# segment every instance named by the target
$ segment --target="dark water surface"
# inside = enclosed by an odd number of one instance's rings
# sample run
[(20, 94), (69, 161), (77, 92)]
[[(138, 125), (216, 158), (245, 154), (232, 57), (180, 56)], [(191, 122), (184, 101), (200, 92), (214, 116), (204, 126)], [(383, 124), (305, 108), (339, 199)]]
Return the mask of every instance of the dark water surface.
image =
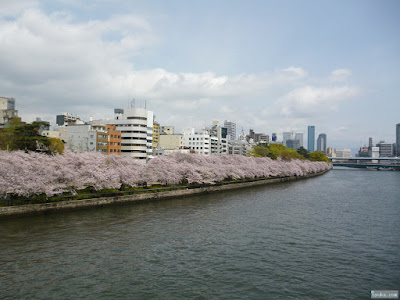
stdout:
[(335, 169), (322, 176), (304, 180), (223, 193), (172, 200), (21, 218), (0, 220), (0, 299), (232, 299), (370, 299), (370, 290), (400, 290), (400, 172), (347, 169)]

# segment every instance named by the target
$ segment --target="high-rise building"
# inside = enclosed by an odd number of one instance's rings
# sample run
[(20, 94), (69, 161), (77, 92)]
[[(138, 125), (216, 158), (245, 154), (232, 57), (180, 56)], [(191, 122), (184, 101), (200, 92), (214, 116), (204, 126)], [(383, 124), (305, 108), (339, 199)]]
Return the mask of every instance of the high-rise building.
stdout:
[(125, 109), (114, 109), (115, 119), (107, 122), (111, 125), (116, 126), (117, 131), (121, 131), (121, 156), (130, 156), (139, 159), (147, 159), (152, 157), (153, 149), (152, 145), (153, 133), (153, 112), (143, 108), (129, 108)]
[(399, 123), (397, 124), (396, 125), (396, 156), (400, 157), (400, 123)]
[(228, 135), (230, 140), (235, 140), (236, 138), (236, 123), (225, 120), (224, 125), (223, 127), (227, 128), (227, 133)]
[(322, 133), (320, 134), (319, 135), (317, 141), (317, 150), (322, 152), (326, 153), (327, 142), (327, 138), (326, 134)]
[(309, 152), (313, 152), (315, 149), (315, 126), (308, 126), (308, 143), (307, 148)]

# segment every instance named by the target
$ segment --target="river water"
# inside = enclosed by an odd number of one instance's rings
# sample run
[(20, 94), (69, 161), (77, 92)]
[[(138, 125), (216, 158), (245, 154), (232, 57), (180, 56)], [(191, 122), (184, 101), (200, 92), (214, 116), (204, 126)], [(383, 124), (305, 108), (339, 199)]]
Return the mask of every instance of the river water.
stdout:
[(370, 290), (400, 290), (400, 172), (338, 168), (318, 177), (254, 188), (178, 199), (20, 218), (0, 220), (0, 299), (246, 299), (370, 299)]

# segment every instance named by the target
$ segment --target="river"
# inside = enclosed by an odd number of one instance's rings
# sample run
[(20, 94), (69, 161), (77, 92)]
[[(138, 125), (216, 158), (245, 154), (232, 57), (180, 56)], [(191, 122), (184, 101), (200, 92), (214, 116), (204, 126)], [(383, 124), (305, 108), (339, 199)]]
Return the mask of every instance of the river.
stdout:
[(370, 290), (400, 290), (400, 172), (337, 168), (323, 175), (303, 180), (240, 190), (177, 199), (27, 217), (0, 220), (0, 299), (251, 299), (370, 299)]

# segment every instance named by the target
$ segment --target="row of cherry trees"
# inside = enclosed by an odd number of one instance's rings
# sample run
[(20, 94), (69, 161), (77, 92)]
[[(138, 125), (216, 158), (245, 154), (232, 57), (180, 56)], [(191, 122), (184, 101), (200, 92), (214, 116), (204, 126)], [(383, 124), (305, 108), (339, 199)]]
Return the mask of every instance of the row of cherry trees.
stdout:
[(62, 155), (51, 156), (37, 153), (25, 153), (21, 151), (8, 152), (0, 150), (0, 195), (13, 194), (27, 196), (44, 193), (49, 196), (55, 195), (67, 191), (75, 191), (91, 186), (97, 190), (106, 189), (117, 189), (124, 185), (135, 187), (143, 182), (169, 184), (178, 184), (183, 182), (194, 183), (213, 183), (228, 179), (234, 179), (258, 177), (283, 176), (299, 176), (331, 169), (330, 165), (324, 162), (312, 162), (305, 160), (295, 160), (287, 161), (264, 158), (236, 156), (207, 156), (180, 154), (155, 158), (146, 163), (127, 157), (106, 155), (94, 152), (85, 152), (79, 153), (67, 152)]

